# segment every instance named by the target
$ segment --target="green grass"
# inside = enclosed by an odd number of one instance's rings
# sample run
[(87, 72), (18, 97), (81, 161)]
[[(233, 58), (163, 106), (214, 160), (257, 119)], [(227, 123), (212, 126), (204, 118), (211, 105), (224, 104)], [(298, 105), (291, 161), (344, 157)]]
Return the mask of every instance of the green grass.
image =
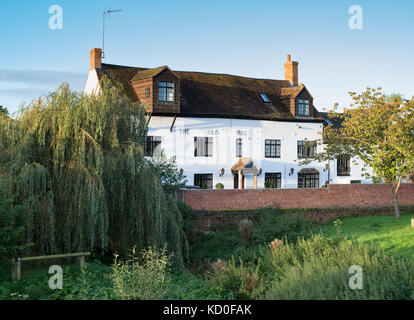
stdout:
[(313, 230), (317, 232), (322, 231), (325, 236), (330, 237), (336, 235), (340, 229), (342, 233), (358, 241), (366, 243), (372, 243), (380, 248), (388, 255), (405, 258), (414, 262), (414, 228), (411, 227), (411, 219), (414, 218), (414, 213), (406, 213), (401, 215), (399, 221), (392, 215), (368, 216), (362, 217), (346, 218), (342, 220), (339, 228), (331, 222), (325, 225), (317, 227)]

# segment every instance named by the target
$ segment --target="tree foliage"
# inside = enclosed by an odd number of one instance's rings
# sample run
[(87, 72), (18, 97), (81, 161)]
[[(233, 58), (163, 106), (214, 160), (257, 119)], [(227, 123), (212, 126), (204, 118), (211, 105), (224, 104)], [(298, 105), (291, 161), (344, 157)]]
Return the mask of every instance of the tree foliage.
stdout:
[(21, 239), (26, 222), (25, 215), (25, 207), (22, 205), (15, 206), (13, 197), (10, 193), (10, 186), (3, 176), (0, 176), (0, 260), (13, 256), (18, 254), (28, 247), (28, 244), (21, 244)]
[(0, 117), (3, 116), (8, 116), (9, 114), (9, 113), (8, 109), (0, 105)]
[(388, 103), (387, 97), (378, 89), (367, 88), (365, 92), (358, 94), (351, 92), (350, 94), (353, 100), (352, 108), (345, 110), (343, 114), (337, 113), (335, 109), (330, 112), (330, 117), (343, 119), (341, 128), (336, 128), (330, 125), (325, 129), (323, 134), (324, 152), (315, 156), (322, 161), (336, 158), (340, 155), (346, 155), (352, 157), (357, 157), (372, 168), (372, 174), (365, 171), (365, 176), (376, 181), (382, 181), (388, 184), (395, 204), (396, 217), (399, 218), (398, 192), (403, 178), (413, 172), (414, 168), (414, 100), (402, 103), (399, 99)]
[(183, 173), (178, 170), (176, 163), (176, 158), (175, 156), (169, 159), (165, 155), (163, 152), (159, 157), (155, 157), (149, 160), (152, 166), (155, 168), (159, 175), (160, 180), (163, 186), (164, 190), (167, 194), (171, 194), (176, 191), (185, 186), (186, 182), (187, 182), (186, 177)]
[(29, 221), (26, 230), (27, 240), (33, 242), (38, 253), (68, 252), (90, 250), (95, 248), (108, 249), (122, 253), (136, 246), (138, 250), (148, 247), (162, 247), (165, 243), (173, 253), (178, 264), (182, 265), (182, 247), (186, 244), (182, 229), (182, 219), (173, 199), (165, 193), (155, 168), (145, 160), (143, 147), (147, 130), (144, 109), (121, 94), (121, 88), (104, 80), (101, 84), (100, 95), (90, 96), (72, 92), (65, 83), (54, 93), (33, 102), (21, 111), (17, 119), (0, 118), (0, 146), (2, 153), (0, 165), (14, 180), (14, 190), (20, 202), (27, 201)]

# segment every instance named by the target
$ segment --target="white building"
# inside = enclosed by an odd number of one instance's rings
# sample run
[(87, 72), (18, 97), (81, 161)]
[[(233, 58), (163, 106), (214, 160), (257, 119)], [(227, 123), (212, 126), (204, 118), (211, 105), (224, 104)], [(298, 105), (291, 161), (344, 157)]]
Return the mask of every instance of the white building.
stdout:
[(230, 75), (195, 72), (185, 72), (173, 71), (166, 66), (154, 68), (140, 68), (120, 66), (101, 63), (101, 49), (93, 49), (90, 56), (91, 66), (84, 92), (90, 94), (99, 90), (99, 81), (105, 75), (109, 78), (122, 84), (126, 94), (132, 99), (141, 103), (146, 109), (149, 115), (148, 136), (146, 148), (147, 156), (157, 156), (162, 150), (167, 157), (176, 156), (177, 166), (182, 169), (188, 180), (188, 185), (213, 188), (219, 183), (223, 184), (225, 189), (265, 187), (286, 188), (322, 187), (326, 183), (366, 183), (361, 171), (362, 164), (356, 165), (350, 160), (339, 160), (328, 163), (313, 162), (308, 165), (300, 165), (299, 161), (322, 148), (313, 142), (320, 139), (323, 127), (328, 121), (326, 113), (319, 113), (313, 105), (313, 98), (304, 85), (298, 83), (298, 62), (291, 61), (289, 54), (285, 67), (285, 80), (256, 79)]

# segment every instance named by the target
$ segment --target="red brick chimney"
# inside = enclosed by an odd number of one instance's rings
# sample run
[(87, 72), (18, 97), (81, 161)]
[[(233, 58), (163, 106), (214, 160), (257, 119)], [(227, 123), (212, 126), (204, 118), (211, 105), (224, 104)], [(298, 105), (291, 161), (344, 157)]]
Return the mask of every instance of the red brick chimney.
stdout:
[(289, 53), (287, 56), (287, 62), (284, 63), (285, 71), (285, 80), (289, 80), (290, 81), (292, 85), (297, 86), (298, 84), (298, 62), (296, 61), (291, 61), (291, 56)]
[(90, 70), (101, 68), (102, 64), (101, 61), (102, 53), (102, 49), (98, 48), (93, 48), (95, 49), (90, 50)]

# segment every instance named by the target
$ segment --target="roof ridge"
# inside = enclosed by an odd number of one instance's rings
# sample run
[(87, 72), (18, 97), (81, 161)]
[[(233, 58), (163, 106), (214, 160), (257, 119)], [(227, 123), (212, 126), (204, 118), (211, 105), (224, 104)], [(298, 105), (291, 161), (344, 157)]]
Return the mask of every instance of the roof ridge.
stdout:
[[(203, 71), (183, 71), (171, 69), (170, 70), (176, 73), (193, 73), (209, 75), (225, 76), (236, 77), (246, 79), (250, 79), (268, 81), (289, 82), (289, 80), (276, 79), (262, 78), (258, 78), (239, 75), (237, 75), (225, 73), (207, 72)], [(122, 68), (141, 69), (137, 71), (144, 71), (156, 69), (158, 68), (169, 67), (168, 65), (164, 65), (152, 67), (146, 67), (128, 66), (105, 63), (102, 63), (102, 66), (106, 65), (106, 66)]]

